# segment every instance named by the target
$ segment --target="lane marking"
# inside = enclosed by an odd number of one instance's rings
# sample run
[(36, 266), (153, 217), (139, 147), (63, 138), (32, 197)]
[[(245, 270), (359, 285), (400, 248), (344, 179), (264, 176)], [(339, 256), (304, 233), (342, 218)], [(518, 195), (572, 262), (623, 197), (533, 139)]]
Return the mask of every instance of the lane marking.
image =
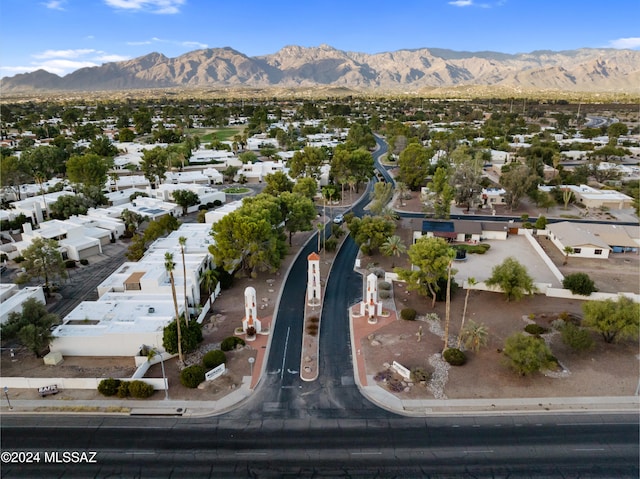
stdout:
[(288, 346), (288, 342), (290, 331), (290, 327), (288, 327), (287, 332), (284, 349), (283, 356), (280, 378), (283, 379), (284, 372), (285, 368), (286, 354)]

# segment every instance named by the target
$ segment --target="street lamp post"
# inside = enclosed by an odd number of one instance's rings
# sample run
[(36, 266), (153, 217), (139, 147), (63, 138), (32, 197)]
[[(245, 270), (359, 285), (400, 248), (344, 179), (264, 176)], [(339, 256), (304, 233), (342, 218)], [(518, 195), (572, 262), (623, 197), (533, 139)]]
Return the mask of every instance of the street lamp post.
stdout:
[(7, 386), (4, 387), (4, 392), (8, 405), (8, 407), (10, 410), (13, 409), (13, 408), (10, 402), (8, 394), (8, 390), (9, 390)]
[(250, 365), (250, 375), (252, 379), (253, 373), (253, 365), (255, 361), (255, 359), (254, 357), (250, 357), (249, 356), (248, 361)]

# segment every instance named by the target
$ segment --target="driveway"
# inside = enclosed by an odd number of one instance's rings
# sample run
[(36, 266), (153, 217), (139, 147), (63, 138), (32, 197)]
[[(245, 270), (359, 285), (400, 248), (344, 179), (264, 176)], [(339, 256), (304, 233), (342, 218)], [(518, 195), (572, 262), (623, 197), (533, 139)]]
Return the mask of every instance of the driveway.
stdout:
[(536, 283), (547, 283), (557, 288), (562, 287), (561, 283), (557, 280), (549, 268), (535, 251), (524, 236), (512, 235), (506, 240), (487, 240), (482, 242), (492, 246), (485, 254), (468, 254), (466, 261), (454, 262), (454, 268), (458, 270), (455, 276), (458, 283), (462, 285), (463, 281), (471, 276), (478, 282), (487, 280), (491, 275), (493, 267), (501, 263), (509, 256), (513, 257), (526, 268), (529, 274)]

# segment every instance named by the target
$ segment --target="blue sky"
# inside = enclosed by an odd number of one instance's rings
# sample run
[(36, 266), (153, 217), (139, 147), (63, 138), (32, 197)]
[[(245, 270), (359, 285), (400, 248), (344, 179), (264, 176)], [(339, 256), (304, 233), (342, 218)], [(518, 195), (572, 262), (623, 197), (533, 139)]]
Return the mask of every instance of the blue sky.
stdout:
[(491, 50), (507, 53), (601, 47), (640, 49), (640, 0), (599, 1), (595, 0), (339, 0), (239, 0), (0, 0), (0, 76), (8, 76), (42, 68), (56, 74), (63, 75), (82, 67), (133, 58), (155, 51), (172, 57), (201, 48), (231, 47), (251, 57), (273, 53), (287, 45), (315, 46), (327, 44), (341, 50), (370, 53), (419, 48), (445, 48), (454, 50), (477, 51)]

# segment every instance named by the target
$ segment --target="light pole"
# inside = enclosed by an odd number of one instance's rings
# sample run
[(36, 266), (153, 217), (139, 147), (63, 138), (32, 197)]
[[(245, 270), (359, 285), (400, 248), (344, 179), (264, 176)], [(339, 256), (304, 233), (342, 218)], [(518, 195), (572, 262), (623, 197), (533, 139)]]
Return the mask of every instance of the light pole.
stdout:
[(255, 359), (254, 357), (250, 357), (249, 356), (248, 361), (250, 365), (250, 375), (252, 379), (253, 373), (253, 365), (255, 361)]
[(4, 392), (8, 405), (8, 407), (10, 410), (13, 409), (13, 408), (10, 402), (8, 394), (8, 388), (6, 385), (4, 388)]

